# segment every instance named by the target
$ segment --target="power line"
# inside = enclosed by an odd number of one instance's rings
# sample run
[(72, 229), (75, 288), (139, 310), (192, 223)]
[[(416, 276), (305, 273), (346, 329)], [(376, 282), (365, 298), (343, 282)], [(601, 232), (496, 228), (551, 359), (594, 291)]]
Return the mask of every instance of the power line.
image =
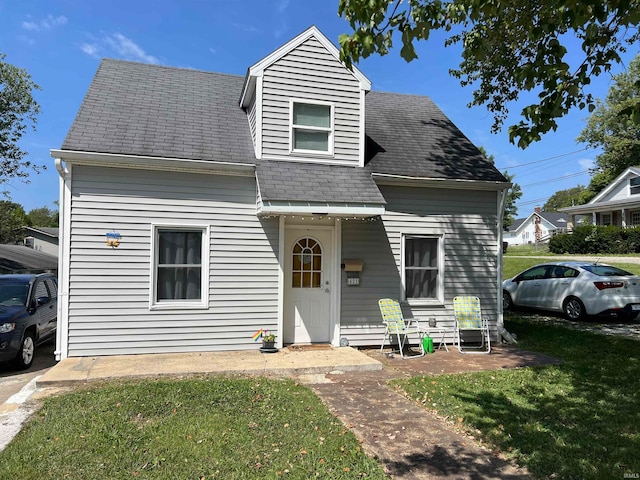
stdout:
[(588, 149), (588, 146), (579, 150), (574, 151), (538, 160), (526, 163), (520, 165), (512, 166), (501, 168), (501, 170), (510, 170), (515, 168), (519, 168), (543, 162), (560, 158), (579, 153)]
[(545, 202), (551, 197), (542, 197), (544, 198), (540, 198), (523, 202), (516, 202), (516, 204), (515, 204), (518, 208), (522, 206), (527, 206), (532, 204), (536, 204)]
[(589, 172), (589, 170), (582, 170), (584, 171), (577, 172), (559, 177), (557, 177), (537, 182), (531, 183), (532, 184), (521, 185), (521, 188), (533, 186), (540, 185), (565, 179), (574, 177), (582, 175)]

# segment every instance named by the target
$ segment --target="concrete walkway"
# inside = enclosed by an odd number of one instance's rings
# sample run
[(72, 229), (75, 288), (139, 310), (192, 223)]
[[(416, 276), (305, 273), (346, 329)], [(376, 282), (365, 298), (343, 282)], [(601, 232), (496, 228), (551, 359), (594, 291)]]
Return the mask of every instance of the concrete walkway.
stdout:
[(38, 387), (54, 386), (58, 387), (116, 378), (137, 378), (169, 376), (185, 376), (199, 374), (234, 375), (266, 375), (289, 376), (325, 373), (336, 370), (345, 371), (357, 371), (382, 370), (382, 363), (350, 347), (336, 348), (325, 346), (313, 348), (286, 348), (273, 353), (263, 353), (257, 350), (221, 352), (127, 355), (73, 358), (64, 359), (39, 378), (37, 383)]
[[(296, 378), (311, 388), (337, 417), (360, 439), (366, 452), (378, 459), (392, 479), (520, 479), (529, 478), (526, 472), (480, 445), (471, 437), (466, 436), (449, 423), (388, 387), (386, 383), (389, 379), (424, 374), (433, 374), (509, 368), (556, 363), (558, 359), (499, 345), (488, 355), (461, 355), (454, 348), (449, 352), (441, 350), (417, 359), (405, 360), (397, 356), (380, 353), (378, 349), (360, 351), (353, 348), (285, 348), (276, 353), (262, 353), (258, 351), (178, 354), (135, 355), (64, 359), (37, 380), (37, 387), (45, 391), (116, 378), (157, 378), (165, 376), (177, 377), (204, 374), (286, 376)], [(17, 410), (13, 420), (2, 424), (6, 444), (17, 433), (33, 405), (28, 402), (23, 408)]]

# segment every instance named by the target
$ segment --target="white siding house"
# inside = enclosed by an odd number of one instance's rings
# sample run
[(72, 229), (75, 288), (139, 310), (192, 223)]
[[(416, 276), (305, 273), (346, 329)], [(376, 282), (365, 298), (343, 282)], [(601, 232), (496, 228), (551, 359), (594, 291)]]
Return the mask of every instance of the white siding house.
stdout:
[(518, 219), (512, 224), (504, 234), (504, 241), (511, 245), (523, 245), (548, 242), (550, 238), (556, 234), (566, 232), (568, 228), (567, 214), (563, 213), (542, 211), (540, 207), (536, 207), (532, 213), (527, 217)]
[(640, 226), (640, 167), (628, 167), (608, 186), (586, 204), (560, 209), (569, 215), (569, 224), (570, 230), (582, 221), (595, 225), (612, 225), (622, 228)]
[[(400, 299), (407, 314), (438, 318), (441, 325), (453, 325), (452, 298), (461, 294), (478, 294), (495, 338), (501, 320), (501, 230), (504, 196), (509, 183), (427, 97), (374, 92), (368, 79), (356, 69), (348, 70), (339, 60), (338, 49), (313, 26), (249, 68), (246, 77), (104, 59), (61, 149), (52, 150), (60, 176), (61, 247), (57, 358), (122, 354), (257, 349), (251, 335), (261, 328), (277, 334), (277, 346), (296, 343), (379, 345), (384, 335), (377, 300), (386, 296)], [(350, 265), (360, 265), (361, 272), (351, 271)]]

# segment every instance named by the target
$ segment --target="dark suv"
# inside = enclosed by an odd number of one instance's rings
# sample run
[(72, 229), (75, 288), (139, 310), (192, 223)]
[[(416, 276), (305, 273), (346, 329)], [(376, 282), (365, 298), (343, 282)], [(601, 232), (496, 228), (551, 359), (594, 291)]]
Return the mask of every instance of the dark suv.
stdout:
[(55, 337), (57, 322), (57, 278), (51, 274), (23, 274), (11, 275), (0, 275), (0, 362), (13, 361), (16, 367), (20, 369), (25, 369), (30, 367), (33, 361), (36, 346)]

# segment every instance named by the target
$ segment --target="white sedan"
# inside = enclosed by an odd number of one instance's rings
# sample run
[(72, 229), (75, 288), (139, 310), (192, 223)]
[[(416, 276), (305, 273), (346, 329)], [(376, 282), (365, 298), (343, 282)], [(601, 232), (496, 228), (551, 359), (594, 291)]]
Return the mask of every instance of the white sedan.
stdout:
[(614, 315), (627, 318), (635, 318), (640, 312), (640, 277), (616, 267), (597, 263), (579, 262), (551, 262), (532, 267), (516, 276), (503, 282), (503, 309), (507, 310), (516, 306), (529, 307), (562, 312), (571, 320), (581, 319), (588, 315)]

